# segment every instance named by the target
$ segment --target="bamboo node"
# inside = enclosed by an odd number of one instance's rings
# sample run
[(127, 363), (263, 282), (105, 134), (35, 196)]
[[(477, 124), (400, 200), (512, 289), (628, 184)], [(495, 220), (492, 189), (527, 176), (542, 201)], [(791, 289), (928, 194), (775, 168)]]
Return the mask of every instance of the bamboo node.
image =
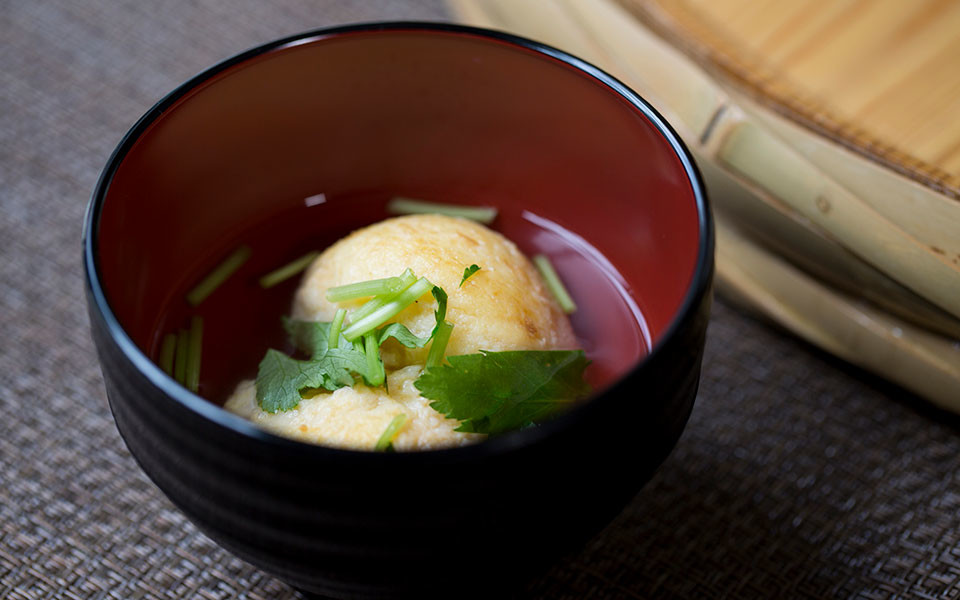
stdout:
[(818, 195), (815, 200), (815, 204), (819, 211), (825, 214), (829, 213), (831, 209), (831, 205), (827, 198), (822, 195)]

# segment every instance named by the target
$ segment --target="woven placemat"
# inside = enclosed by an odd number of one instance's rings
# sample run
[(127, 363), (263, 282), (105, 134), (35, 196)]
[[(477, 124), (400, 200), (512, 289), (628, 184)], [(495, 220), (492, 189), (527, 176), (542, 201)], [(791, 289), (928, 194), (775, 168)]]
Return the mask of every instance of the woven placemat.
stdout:
[[(199, 70), (246, 47), (306, 29), (361, 19), (447, 19), (440, 0), (289, 1), (221, 0), (206, 2), (7, 0), (0, 15), (0, 317), (0, 598), (296, 599), (292, 589), (226, 553), (197, 531), (143, 475), (121, 442), (112, 421), (88, 331), (82, 284), (79, 237), (83, 211), (98, 172), (122, 134), (154, 101)], [(579, 553), (560, 562), (515, 594), (519, 598), (769, 598), (773, 597), (956, 598), (960, 595), (960, 431), (957, 419), (937, 412), (907, 395), (857, 373), (785, 335), (718, 303), (711, 323), (700, 397), (684, 437), (658, 474), (618, 520)]]

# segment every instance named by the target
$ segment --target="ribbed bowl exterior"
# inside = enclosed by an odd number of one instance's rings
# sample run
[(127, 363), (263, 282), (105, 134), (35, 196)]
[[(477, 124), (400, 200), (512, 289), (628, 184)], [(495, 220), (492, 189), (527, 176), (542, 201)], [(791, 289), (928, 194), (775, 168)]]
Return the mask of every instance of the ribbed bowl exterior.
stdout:
[[(645, 484), (676, 444), (692, 409), (697, 390), (711, 299), (714, 242), (712, 221), (699, 173), (675, 132), (639, 98), (619, 91), (647, 116), (675, 153), (693, 192), (699, 244), (689, 286), (673, 320), (657, 338), (648, 356), (613, 384), (549, 422), (466, 447), (423, 452), (387, 453), (347, 451), (302, 443), (271, 435), (182, 389), (157, 369), (121, 326), (104, 293), (97, 258), (98, 215), (114, 168), (147, 121), (137, 124), (112, 157), (95, 191), (84, 232), (84, 265), (92, 334), (100, 359), (110, 405), (123, 440), (148, 476), (196, 525), (226, 549), (307, 593), (339, 598), (496, 596), (519, 578), (532, 576), (564, 553), (574, 550), (610, 522)], [(497, 32), (489, 36), (543, 52), (545, 47)], [(452, 25), (419, 25), (474, 34), (481, 31)], [(620, 85), (603, 75), (607, 85)]]
[(315, 447), (268, 436), (252, 437), (221, 426), (174, 400), (146, 378), (116, 342), (88, 291), (92, 331), (102, 366), (109, 402), (120, 432), (134, 457), (159, 488), (211, 538), (247, 561), (307, 592), (341, 598), (418, 597), (487, 592), (517, 577), (528, 575), (595, 535), (641, 489), (674, 446), (691, 411), (697, 389), (710, 301), (708, 285), (653, 355), (632, 374), (579, 409), (533, 431), (520, 432), (496, 441), (456, 450), (403, 454), (349, 452)]

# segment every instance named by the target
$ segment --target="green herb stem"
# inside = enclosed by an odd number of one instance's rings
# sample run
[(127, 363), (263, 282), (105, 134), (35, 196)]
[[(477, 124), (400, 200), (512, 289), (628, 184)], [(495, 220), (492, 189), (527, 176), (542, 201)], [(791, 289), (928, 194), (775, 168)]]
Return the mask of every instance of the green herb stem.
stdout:
[(430, 290), (433, 286), (426, 278), (422, 277), (393, 299), (362, 318), (353, 322), (347, 329), (343, 330), (343, 335), (348, 341), (352, 341), (360, 337), (378, 327), (410, 305)]
[(196, 285), (187, 295), (186, 299), (193, 306), (197, 306), (212, 293), (237, 270), (241, 267), (251, 255), (251, 249), (246, 246), (240, 246)]
[(425, 368), (437, 366), (443, 363), (445, 350), (454, 326), (450, 322), (442, 321), (436, 327), (426, 361)]
[(494, 221), (498, 213), (497, 208), (489, 207), (467, 206), (428, 202), (406, 198), (399, 197), (393, 199), (387, 204), (387, 211), (396, 214), (437, 214), (468, 219), (488, 225)]
[(374, 331), (372, 331), (364, 335), (364, 350), (367, 361), (367, 369), (368, 373), (367, 382), (371, 387), (377, 387), (383, 384), (385, 379), (385, 374), (379, 351), (378, 337)]
[(184, 384), (186, 377), (186, 370), (189, 351), (189, 334), (187, 330), (182, 329), (178, 332), (175, 353), (174, 378), (179, 384)]
[(388, 303), (396, 298), (404, 291), (416, 282), (416, 278), (410, 269), (407, 269), (400, 277), (402, 284), (400, 290), (394, 293), (380, 296), (376, 296), (351, 313), (351, 320), (355, 322), (365, 317)]
[(199, 390), (199, 379), (202, 351), (202, 343), (203, 321), (198, 315), (191, 318), (191, 326), (188, 335), (188, 346), (185, 371), (185, 386), (191, 391), (195, 393)]
[(328, 346), (330, 348), (338, 348), (339, 346), (340, 335), (346, 312), (346, 310), (341, 308), (337, 310), (329, 331)]
[(169, 333), (164, 336), (161, 344), (161, 348), (159, 358), (159, 365), (166, 374), (172, 376), (173, 374), (174, 359), (177, 342), (177, 335), (173, 333)]
[(407, 421), (407, 416), (402, 413), (393, 417), (379, 438), (374, 448), (375, 451), (386, 451)]
[(326, 299), (331, 302), (341, 302), (353, 299), (367, 297), (394, 294), (403, 290), (404, 282), (401, 277), (389, 277), (387, 278), (358, 282), (330, 288), (326, 291)]
[(403, 290), (392, 295), (378, 296), (371, 299), (355, 310), (350, 313), (351, 321), (355, 322), (367, 316), (397, 298)]
[(577, 307), (561, 280), (547, 256), (539, 254), (533, 257), (533, 261), (540, 273), (549, 289), (557, 301), (563, 311), (567, 314), (573, 313)]
[(276, 285), (298, 274), (306, 269), (319, 255), (319, 251), (313, 251), (265, 275), (259, 279), (259, 283), (262, 288), (267, 289)]

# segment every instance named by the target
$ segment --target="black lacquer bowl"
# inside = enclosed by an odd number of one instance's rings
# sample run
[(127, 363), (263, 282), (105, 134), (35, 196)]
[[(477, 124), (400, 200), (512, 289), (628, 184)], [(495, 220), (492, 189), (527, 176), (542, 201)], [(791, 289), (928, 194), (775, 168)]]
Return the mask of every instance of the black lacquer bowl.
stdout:
[[(644, 100), (602, 71), (555, 49), (509, 35), (449, 25), (398, 23), (354, 26), (311, 32), (262, 46), (221, 63), (179, 87), (147, 113), (125, 137), (105, 167), (88, 209), (83, 246), (89, 312), (109, 400), (119, 431), (145, 472), (194, 523), (226, 549), (305, 591), (337, 597), (455, 596), (492, 589), (529, 575), (599, 532), (643, 486), (674, 446), (690, 414), (698, 384), (713, 274), (713, 228), (702, 184), (691, 157), (674, 132)], [(496, 204), (505, 234), (531, 219), (558, 224), (636, 308), (648, 347), (637, 349), (611, 335), (589, 343), (609, 369), (591, 400), (548, 423), (468, 447), (417, 453), (366, 453), (313, 446), (273, 436), (179, 386), (154, 364), (160, 325), (196, 261), (207, 260), (252, 224), (313, 204), (325, 227), (349, 229), (384, 216), (370, 194), (413, 196), (469, 204)], [(585, 315), (603, 315), (617, 299), (586, 290), (579, 299)], [(218, 352), (214, 337), (205, 338), (204, 354)], [(536, 249), (537, 236), (519, 241), (522, 248)]]

